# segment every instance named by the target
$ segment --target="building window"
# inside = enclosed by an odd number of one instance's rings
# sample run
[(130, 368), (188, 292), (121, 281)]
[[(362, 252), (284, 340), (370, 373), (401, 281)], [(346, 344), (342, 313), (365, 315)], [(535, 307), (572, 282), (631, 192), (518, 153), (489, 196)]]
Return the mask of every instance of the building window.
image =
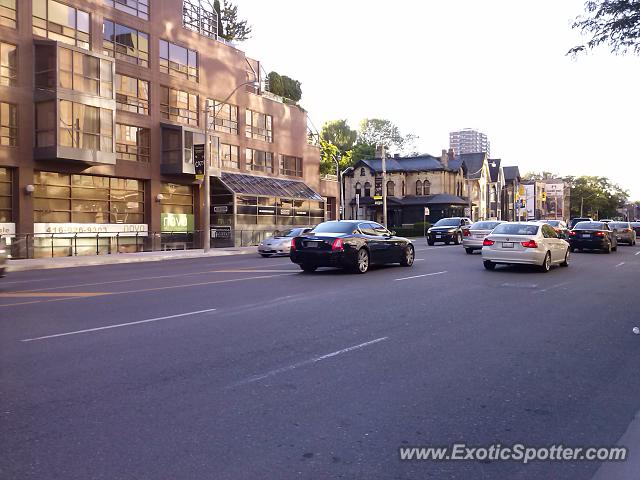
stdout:
[(362, 191), (362, 185), (358, 182), (355, 187), (355, 194), (357, 195), (361, 195)]
[(128, 125), (120, 124), (116, 124), (116, 159), (121, 160), (148, 163), (150, 156), (150, 129)]
[(58, 2), (54, 0), (32, 0), (32, 9), (33, 33), (37, 35), (87, 49), (90, 49), (90, 15), (86, 12)]
[(416, 183), (416, 196), (421, 196), (422, 194), (422, 182), (419, 180), (417, 180)]
[(148, 21), (149, 15), (149, 0), (103, 0), (106, 6), (115, 7), (116, 9)]
[(302, 162), (302, 158), (285, 155), (280, 155), (280, 173), (283, 175), (301, 177), (303, 176)]
[(219, 156), (221, 160), (221, 168), (230, 168), (239, 169), (239, 147), (234, 145), (224, 144), (226, 143), (220, 143), (220, 151)]
[(217, 131), (236, 135), (239, 133), (238, 116), (238, 107), (227, 103), (221, 103), (217, 101), (213, 101), (213, 115), (215, 115), (215, 120), (214, 129)]
[(366, 182), (364, 186), (364, 196), (367, 197), (371, 197), (371, 186), (370, 182)]
[(360, 168), (360, 176), (365, 176), (365, 168)]
[(12, 222), (12, 171), (9, 169), (0, 167), (0, 223)]
[(160, 62), (160, 72), (176, 77), (198, 82), (198, 56), (197, 52), (164, 40), (159, 40)]
[(246, 166), (248, 170), (256, 171), (260, 171), (264, 172), (273, 173), (273, 154), (270, 152), (266, 152), (247, 148), (246, 151)]
[(205, 141), (205, 137), (204, 134), (190, 131), (185, 131), (184, 134), (183, 159), (185, 163), (193, 164), (194, 160), (194, 145), (204, 145)]
[(144, 80), (139, 79), (120, 74), (116, 74), (116, 103), (117, 109), (124, 111), (146, 115), (149, 115), (149, 82)]
[(163, 182), (161, 186), (161, 193), (163, 194), (163, 198), (161, 202), (161, 213), (168, 213), (193, 215), (194, 211), (193, 200), (193, 188), (189, 185), (180, 185), (172, 183), (167, 183)]
[(430, 195), (430, 189), (431, 185), (429, 181), (427, 180), (425, 180), (423, 186), (423, 195), (427, 196)]
[(46, 172), (39, 171), (34, 174), (35, 191), (33, 195), (34, 201), (34, 222), (41, 222), (108, 223), (144, 223), (144, 182), (139, 180)]
[(198, 126), (198, 96), (189, 92), (168, 87), (160, 86), (161, 95), (160, 106), (161, 117), (172, 121), (194, 126)]
[(246, 110), (246, 137), (260, 140), (268, 142), (273, 142), (272, 121), (272, 116), (250, 110)]
[(393, 197), (395, 194), (395, 185), (393, 181), (389, 181), (388, 183), (387, 181), (387, 196), (389, 196)]
[(0, 102), (0, 145), (5, 146), (17, 146), (17, 105), (4, 102)]
[(100, 151), (109, 153), (113, 151), (113, 111), (108, 109), (100, 108), (64, 100), (59, 100), (59, 144), (68, 147)]
[(103, 60), (93, 56), (66, 48), (62, 47), (58, 48), (59, 60), (59, 86), (62, 88), (71, 89), (79, 92), (109, 98), (113, 98), (113, 77), (112, 62), (107, 60)]
[(148, 67), (148, 57), (149, 53), (148, 38), (148, 34), (126, 26), (115, 23), (105, 19), (103, 25), (103, 53), (114, 58), (145, 67)]
[(203, 8), (201, 5), (199, 0), (183, 0), (183, 23), (184, 27), (200, 34), (218, 40), (218, 16), (216, 11), (211, 8)]
[(16, 29), (16, 21), (17, 17), (16, 13), (16, 0), (0, 0), (0, 25), (5, 26)]
[[(16, 86), (17, 60), (17, 47), (8, 43), (0, 42), (0, 85), (7, 86)], [(0, 4), (3, 2), (0, 0)]]

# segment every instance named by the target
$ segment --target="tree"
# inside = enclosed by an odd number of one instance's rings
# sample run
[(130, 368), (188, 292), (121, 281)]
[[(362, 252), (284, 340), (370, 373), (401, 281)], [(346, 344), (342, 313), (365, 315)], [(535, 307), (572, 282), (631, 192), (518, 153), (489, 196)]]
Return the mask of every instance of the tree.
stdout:
[(342, 154), (340, 152), (337, 146), (330, 142), (325, 140), (320, 137), (320, 152), (321, 156), (320, 169), (320, 174), (337, 174), (336, 170), (335, 159), (337, 159), (339, 163), (339, 168), (341, 172), (351, 165), (353, 161), (352, 157), (352, 153), (350, 150)]
[(578, 16), (571, 27), (580, 30), (582, 34), (586, 34), (592, 36), (586, 44), (575, 46), (569, 50), (567, 54), (574, 55), (595, 48), (604, 44), (609, 46), (611, 53), (618, 54), (624, 54), (631, 52), (640, 56), (640, 0), (590, 0), (585, 3), (586, 15)]
[(400, 153), (405, 152), (412, 148), (415, 141), (418, 137), (412, 134), (402, 135), (398, 127), (391, 121), (384, 119), (365, 119), (361, 121), (359, 133), (358, 134), (358, 143), (375, 147), (378, 144), (383, 144), (391, 152)]
[(320, 134), (322, 139), (335, 145), (342, 156), (343, 155), (352, 149), (357, 139), (357, 132), (350, 128), (346, 120), (332, 120), (324, 123)]
[(562, 179), (559, 176), (551, 172), (544, 171), (542, 172), (528, 172), (522, 176), (522, 179), (526, 181), (538, 181), (550, 179)]
[(275, 72), (270, 72), (268, 75), (268, 91), (272, 93), (289, 99), (297, 103), (301, 98), (302, 94), (301, 89), (301, 83), (287, 76), (282, 76)]
[(598, 218), (615, 217), (619, 215), (617, 209), (623, 206), (626, 202), (628, 198), (628, 193), (605, 177), (587, 176), (575, 177), (569, 176), (565, 180), (571, 187), (570, 201), (572, 217), (583, 215), (594, 216)]
[(364, 159), (369, 159), (375, 157), (376, 149), (375, 145), (360, 143), (356, 143), (353, 148), (352, 153), (352, 158), (354, 163)]
[(228, 0), (223, 0), (222, 9), (219, 0), (214, 0), (214, 8), (218, 14), (218, 36), (228, 41), (243, 41), (249, 39), (252, 31), (252, 27), (248, 25), (248, 20), (238, 20), (238, 7)]

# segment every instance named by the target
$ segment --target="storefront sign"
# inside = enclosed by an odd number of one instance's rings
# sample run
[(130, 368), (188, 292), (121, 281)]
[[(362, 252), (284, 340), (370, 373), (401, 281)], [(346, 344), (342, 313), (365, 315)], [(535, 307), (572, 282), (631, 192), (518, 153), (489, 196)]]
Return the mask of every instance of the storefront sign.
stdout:
[(279, 208), (278, 213), (278, 215), (283, 216), (291, 216), (292, 214), (292, 210), (289, 208)]
[(304, 210), (296, 210), (295, 213), (296, 216), (308, 216), (308, 211)]
[(15, 223), (0, 223), (0, 235), (15, 235)]
[(523, 185), (525, 192), (524, 196), (525, 202), (527, 219), (530, 220), (535, 219), (536, 202), (535, 195), (535, 185)]
[(195, 172), (197, 179), (203, 179), (205, 172), (205, 144), (194, 144), (193, 146), (194, 164)]
[(211, 227), (210, 233), (211, 238), (216, 239), (230, 239), (231, 237), (231, 227), (222, 227), (218, 226), (216, 227)]
[(161, 213), (161, 232), (190, 232), (194, 231), (194, 214), (189, 214)]
[(275, 215), (276, 211), (275, 207), (258, 207), (258, 214), (261, 215)]
[(228, 213), (228, 206), (214, 206), (213, 209), (214, 213), (222, 213), (220, 214)]
[(106, 224), (84, 223), (34, 223), (34, 234), (39, 235), (48, 235), (55, 234), (59, 237), (73, 237), (77, 235), (79, 237), (91, 237), (96, 235), (101, 237), (130, 236), (148, 236), (148, 224)]
[(375, 189), (374, 196), (382, 196), (383, 192), (382, 183), (382, 176), (376, 176), (375, 179)]

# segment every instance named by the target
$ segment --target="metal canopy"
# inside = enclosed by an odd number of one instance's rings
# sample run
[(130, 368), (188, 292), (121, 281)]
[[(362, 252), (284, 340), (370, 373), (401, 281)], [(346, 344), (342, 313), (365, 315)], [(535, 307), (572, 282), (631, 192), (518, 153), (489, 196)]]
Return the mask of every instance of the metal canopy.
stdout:
[(222, 172), (220, 178), (223, 183), (234, 193), (238, 194), (263, 196), (280, 197), (309, 200), (325, 201), (323, 197), (301, 181), (287, 180), (268, 177)]

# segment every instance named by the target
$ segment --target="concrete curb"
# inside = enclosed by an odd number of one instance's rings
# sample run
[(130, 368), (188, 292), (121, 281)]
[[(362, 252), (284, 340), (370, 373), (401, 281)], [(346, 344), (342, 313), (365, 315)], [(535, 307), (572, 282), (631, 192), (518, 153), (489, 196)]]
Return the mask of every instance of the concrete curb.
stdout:
[(99, 256), (62, 257), (41, 259), (9, 260), (7, 264), (9, 273), (14, 272), (34, 270), (79, 267), (120, 264), (127, 263), (150, 262), (187, 259), (221, 257), (238, 255), (257, 254), (257, 247), (240, 247), (236, 249), (213, 249), (207, 255), (201, 250), (194, 250), (175, 252), (155, 252), (133, 253), (114, 254)]

